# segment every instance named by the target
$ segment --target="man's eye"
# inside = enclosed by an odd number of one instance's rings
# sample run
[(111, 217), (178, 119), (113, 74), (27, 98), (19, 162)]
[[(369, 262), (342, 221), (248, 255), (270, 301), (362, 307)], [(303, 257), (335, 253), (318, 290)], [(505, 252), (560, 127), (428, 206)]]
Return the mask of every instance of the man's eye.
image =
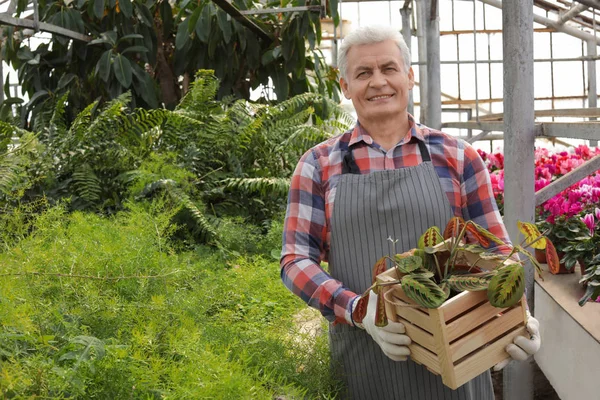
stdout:
[(365, 71), (358, 73), (357, 76), (358, 78), (365, 77), (367, 76), (367, 72)]
[(396, 68), (394, 67), (389, 67), (385, 68), (385, 71), (396, 71)]

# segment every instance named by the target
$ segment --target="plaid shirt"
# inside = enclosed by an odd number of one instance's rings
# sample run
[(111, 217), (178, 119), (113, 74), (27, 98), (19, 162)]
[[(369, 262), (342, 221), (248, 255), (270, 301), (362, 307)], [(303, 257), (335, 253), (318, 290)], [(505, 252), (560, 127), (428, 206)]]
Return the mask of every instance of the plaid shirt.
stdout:
[(337, 184), (341, 175), (343, 154), (352, 146), (353, 155), (362, 174), (419, 165), (422, 161), (417, 141), (423, 141), (428, 147), (433, 165), (455, 215), (472, 220), (487, 229), (507, 243), (509, 239), (494, 198), (488, 170), (475, 149), (465, 142), (457, 138), (415, 123), (413, 118), (409, 115), (410, 131), (393, 149), (385, 152), (359, 124), (346, 133), (328, 140), (307, 151), (299, 161), (292, 178), (285, 221), (281, 262), (281, 277), (285, 285), (309, 305), (319, 310), (329, 320), (351, 324), (351, 304), (358, 295), (345, 287), (343, 283), (334, 279), (321, 268), (320, 263), (328, 259), (331, 228), (330, 222)]

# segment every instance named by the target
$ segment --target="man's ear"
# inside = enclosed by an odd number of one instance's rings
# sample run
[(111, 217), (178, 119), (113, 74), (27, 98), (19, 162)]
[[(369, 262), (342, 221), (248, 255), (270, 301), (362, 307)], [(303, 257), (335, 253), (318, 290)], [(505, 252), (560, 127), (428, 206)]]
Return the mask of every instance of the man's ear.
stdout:
[(411, 66), (409, 69), (408, 75), (409, 83), (408, 81), (408, 86), (409, 90), (412, 90), (414, 86), (414, 72)]
[(344, 95), (346, 99), (351, 99), (348, 89), (348, 83), (344, 78), (340, 78), (340, 86)]

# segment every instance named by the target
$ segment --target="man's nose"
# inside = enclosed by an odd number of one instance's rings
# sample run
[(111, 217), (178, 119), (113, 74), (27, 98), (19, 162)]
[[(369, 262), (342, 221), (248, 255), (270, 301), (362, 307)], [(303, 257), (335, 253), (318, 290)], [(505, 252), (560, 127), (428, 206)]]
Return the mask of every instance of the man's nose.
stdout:
[(375, 70), (372, 75), (371, 78), (370, 82), (370, 86), (374, 88), (378, 88), (386, 85), (387, 84), (387, 80), (385, 78), (384, 74), (382, 74), (379, 70)]

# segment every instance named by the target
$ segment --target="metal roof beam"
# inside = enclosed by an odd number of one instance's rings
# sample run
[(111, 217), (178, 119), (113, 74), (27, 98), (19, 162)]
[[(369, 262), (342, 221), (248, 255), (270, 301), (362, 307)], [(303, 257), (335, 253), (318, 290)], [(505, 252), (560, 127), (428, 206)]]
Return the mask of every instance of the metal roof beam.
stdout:
[(48, 23), (42, 22), (38, 22), (28, 19), (20, 18), (16, 18), (6, 14), (7, 13), (0, 13), (0, 24), (32, 29), (36, 31), (43, 31), (67, 37), (73, 39), (88, 42), (92, 40), (92, 37)]
[[(534, 13), (533, 18), (535, 22), (540, 24), (554, 29), (559, 32), (565, 33), (571, 36), (576, 37), (582, 40), (587, 41), (592, 41), (599, 45), (600, 45), (600, 37), (595, 37), (594, 35), (584, 32), (572, 27), (565, 25), (561, 25), (558, 21), (543, 17)], [(496, 0), (479, 0), (482, 2), (497, 8), (502, 9), (502, 1)], [(598, 6), (600, 9), (600, 4)]]
[(566, 12), (560, 15), (558, 22), (558, 23), (562, 25), (566, 22), (577, 16), (582, 12), (588, 9), (588, 6), (587, 6), (583, 4), (576, 4), (570, 9)]
[(274, 38), (268, 33), (263, 30), (262, 28), (242, 14), (239, 9), (230, 3), (226, 0), (211, 0), (229, 15), (235, 19), (244, 26), (256, 34), (261, 38), (269, 43), (273, 42)]

